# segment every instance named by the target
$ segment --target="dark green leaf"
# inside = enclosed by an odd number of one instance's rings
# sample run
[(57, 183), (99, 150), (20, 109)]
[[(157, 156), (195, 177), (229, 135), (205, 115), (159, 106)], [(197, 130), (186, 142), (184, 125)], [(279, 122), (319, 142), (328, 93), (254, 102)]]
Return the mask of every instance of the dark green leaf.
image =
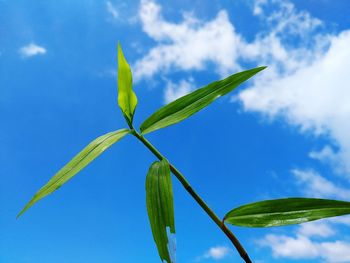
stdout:
[(161, 108), (143, 122), (140, 128), (141, 132), (145, 134), (153, 131), (179, 122), (189, 117), (213, 102), (218, 98), (228, 93), (245, 81), (257, 73), (266, 68), (265, 66), (256, 68), (241, 72), (230, 76), (225, 79), (218, 81), (212, 83), (180, 98)]
[(166, 160), (161, 160), (163, 161), (153, 163), (150, 168), (146, 178), (146, 201), (148, 214), (152, 231), (153, 237), (158, 249), (159, 255), (162, 261), (166, 261), (167, 263), (171, 263), (175, 262), (175, 231), (174, 216), (173, 195), (169, 164)]
[(124, 56), (122, 49), (120, 44), (118, 42), (118, 104), (122, 111), (124, 116), (129, 124), (132, 124), (133, 117), (137, 103), (137, 98), (135, 94), (132, 89), (132, 75), (130, 67)]
[(234, 209), (227, 213), (224, 219), (227, 223), (239, 226), (252, 227), (266, 227), (279, 226), (302, 223), (329, 217), (333, 217), (343, 215), (350, 214), (350, 202), (323, 199), (307, 198), (287, 198), (283, 199), (269, 200), (248, 204)]
[(108, 133), (95, 139), (79, 153), (50, 179), (48, 183), (41, 188), (32, 198), (29, 202), (21, 211), (18, 215), (17, 218), (21, 216), (24, 212), (41, 199), (46, 196), (50, 194), (56, 190), (69, 180), (76, 174), (107, 149), (113, 144), (120, 140), (123, 137), (130, 132), (128, 129), (122, 129), (117, 131)]

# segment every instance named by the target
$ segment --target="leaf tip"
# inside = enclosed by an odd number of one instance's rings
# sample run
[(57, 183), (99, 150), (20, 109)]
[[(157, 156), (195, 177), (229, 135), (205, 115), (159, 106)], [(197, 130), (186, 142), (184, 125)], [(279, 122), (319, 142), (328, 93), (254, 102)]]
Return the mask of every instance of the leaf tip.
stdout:
[(17, 214), (16, 219), (17, 220), (21, 217), (28, 208), (26, 207), (28, 206), (25, 207)]
[(268, 66), (261, 66), (256, 68), (258, 72), (259, 72), (266, 69)]

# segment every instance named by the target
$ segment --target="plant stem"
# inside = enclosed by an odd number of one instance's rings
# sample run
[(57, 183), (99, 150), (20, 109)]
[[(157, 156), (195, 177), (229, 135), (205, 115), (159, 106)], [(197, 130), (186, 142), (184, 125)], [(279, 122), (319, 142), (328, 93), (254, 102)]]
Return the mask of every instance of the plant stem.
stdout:
[[(210, 208), (204, 201), (195, 191), (186, 179), (178, 169), (169, 162), (170, 169), (186, 190), (196, 201), (208, 215), (225, 234), (230, 240), (237, 250), (242, 258), (246, 263), (252, 263), (247, 253), (244, 248), (234, 234), (229, 230), (225, 224)], [(136, 131), (137, 130), (132, 129), (132, 134), (142, 142), (159, 160), (166, 159), (147, 139), (142, 135)]]

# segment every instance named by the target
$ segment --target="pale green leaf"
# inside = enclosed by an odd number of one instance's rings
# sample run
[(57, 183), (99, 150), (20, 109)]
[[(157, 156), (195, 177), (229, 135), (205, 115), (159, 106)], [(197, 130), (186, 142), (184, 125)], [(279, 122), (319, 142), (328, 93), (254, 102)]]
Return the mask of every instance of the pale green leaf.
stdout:
[(21, 216), (24, 212), (41, 199), (46, 196), (50, 194), (59, 188), (85, 167), (107, 149), (112, 145), (118, 141), (131, 131), (127, 129), (123, 129), (111, 132), (97, 138), (88, 145), (69, 162), (62, 168), (50, 179), (48, 183), (43, 186), (32, 198), (29, 202), (21, 211), (18, 215), (17, 218)]
[(334, 200), (310, 198), (284, 198), (286, 199), (267, 200), (249, 204), (233, 209), (224, 217), (224, 221), (233, 225), (249, 227), (267, 227), (297, 224), (320, 219), (350, 214), (350, 202)]
[(148, 214), (154, 240), (157, 246), (159, 255), (162, 261), (166, 261), (167, 263), (171, 263), (175, 262), (175, 231), (174, 214), (173, 195), (169, 164), (166, 160), (163, 160), (158, 162), (154, 162), (149, 169), (146, 179), (146, 201)]
[(218, 98), (230, 92), (240, 84), (252, 77), (254, 75), (266, 68), (267, 67), (258, 67), (232, 75), (222, 80), (214, 82), (206, 86), (196, 90), (162, 107), (142, 123), (140, 127), (141, 132), (144, 134), (175, 124), (189, 117), (210, 104)]
[(121, 109), (124, 116), (129, 124), (130, 126), (132, 123), (133, 117), (137, 103), (137, 99), (136, 95), (132, 89), (132, 75), (130, 67), (126, 59), (125, 58), (120, 44), (118, 42), (118, 104)]

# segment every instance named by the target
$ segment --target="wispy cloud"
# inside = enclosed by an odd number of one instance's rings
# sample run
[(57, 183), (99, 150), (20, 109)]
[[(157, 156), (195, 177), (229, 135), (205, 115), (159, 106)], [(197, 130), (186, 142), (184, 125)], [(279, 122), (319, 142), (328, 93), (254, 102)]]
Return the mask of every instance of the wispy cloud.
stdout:
[(311, 170), (304, 170), (296, 169), (292, 171), (292, 172), (296, 179), (299, 186), (303, 193), (309, 196), (321, 198), (331, 198), (350, 199), (350, 189), (345, 187), (337, 186), (336, 184), (322, 176), (315, 171)]
[(305, 223), (299, 226), (297, 233), (299, 236), (314, 237), (321, 237), (325, 238), (333, 236), (335, 234), (335, 230), (329, 224), (324, 221), (316, 221), (318, 222), (313, 222)]
[(320, 150), (316, 150), (310, 151), (309, 156), (311, 158), (317, 160), (326, 164), (330, 165), (335, 173), (340, 174), (345, 174), (348, 172), (348, 168), (344, 160), (343, 152), (339, 151), (338, 147), (333, 147), (329, 145), (325, 145)]
[(187, 80), (182, 80), (178, 83), (175, 83), (169, 80), (167, 82), (166, 89), (164, 95), (164, 100), (166, 104), (171, 102), (177, 99), (178, 98), (183, 96), (194, 90), (195, 87), (192, 78), (191, 78)]
[(196, 260), (198, 262), (206, 259), (221, 260), (225, 258), (231, 254), (232, 252), (232, 251), (229, 247), (223, 246), (214, 246), (216, 247), (212, 247), (206, 251), (203, 255), (199, 256)]
[(254, 0), (253, 14), (268, 22), (271, 26), (269, 31), (275, 34), (284, 34), (305, 35), (309, 32), (322, 25), (322, 21), (317, 18), (311, 16), (308, 12), (304, 11), (300, 11), (296, 9), (293, 3), (288, 1), (268, 0)]
[(20, 48), (19, 51), (20, 55), (23, 57), (31, 57), (39, 55), (43, 55), (46, 54), (47, 50), (42, 46), (40, 46), (34, 43), (31, 43), (27, 45)]
[(107, 1), (106, 4), (106, 8), (108, 13), (114, 18), (119, 18), (119, 13), (117, 9), (113, 4), (111, 1)]

